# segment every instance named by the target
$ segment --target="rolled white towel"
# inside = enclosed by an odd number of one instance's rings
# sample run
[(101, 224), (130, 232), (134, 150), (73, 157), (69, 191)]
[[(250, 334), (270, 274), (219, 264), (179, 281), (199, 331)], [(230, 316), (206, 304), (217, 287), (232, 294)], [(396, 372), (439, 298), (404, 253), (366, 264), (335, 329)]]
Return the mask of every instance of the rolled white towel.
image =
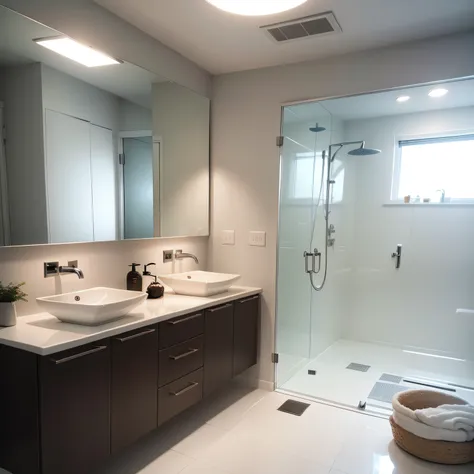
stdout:
[(405, 392), (400, 392), (395, 395), (392, 400), (392, 405), (394, 412), (395, 413), (399, 413), (403, 415), (408, 418), (410, 418), (415, 421), (417, 421), (417, 418), (414, 411), (401, 404), (399, 400), (399, 396), (403, 394)]
[(423, 423), (434, 428), (440, 428), (453, 431), (457, 431), (461, 430), (470, 433), (474, 433), (474, 407), (469, 405), (441, 405), (441, 406), (434, 408), (419, 409), (414, 411), (416, 418)]
[(394, 410), (393, 417), (396, 424), (407, 431), (421, 438), (432, 440), (456, 442), (465, 442), (474, 440), (474, 432), (471, 433), (461, 430), (456, 431), (439, 428), (435, 428), (427, 425), (419, 421), (414, 420), (410, 417)]

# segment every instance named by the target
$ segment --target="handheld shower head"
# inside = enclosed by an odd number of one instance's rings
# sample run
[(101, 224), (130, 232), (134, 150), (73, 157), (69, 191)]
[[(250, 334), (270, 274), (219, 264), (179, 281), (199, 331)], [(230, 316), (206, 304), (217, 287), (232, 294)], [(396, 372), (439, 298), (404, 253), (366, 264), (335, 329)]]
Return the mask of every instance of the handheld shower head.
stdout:
[(363, 142), (360, 147), (349, 151), (348, 154), (352, 156), (364, 156), (373, 155), (381, 153), (381, 150), (377, 149), (367, 148), (365, 146), (365, 142)]
[(326, 131), (326, 128), (322, 126), (318, 126), (320, 125), (317, 123), (316, 123), (315, 127), (310, 127), (309, 130), (310, 131), (314, 133), (318, 133), (321, 132)]

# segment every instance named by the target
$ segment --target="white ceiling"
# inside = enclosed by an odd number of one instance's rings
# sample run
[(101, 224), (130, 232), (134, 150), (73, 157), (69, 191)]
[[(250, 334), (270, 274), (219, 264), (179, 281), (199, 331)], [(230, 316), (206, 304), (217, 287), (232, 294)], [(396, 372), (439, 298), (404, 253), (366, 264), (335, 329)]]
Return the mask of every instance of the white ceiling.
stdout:
[[(307, 103), (287, 107), (288, 114), (285, 113), (285, 123), (301, 122), (306, 123), (314, 121), (326, 124), (329, 114), (341, 120), (354, 120), (413, 113), (470, 106), (474, 106), (474, 79), (470, 80), (458, 81), (435, 85), (426, 85), (382, 92)], [(445, 96), (438, 98), (432, 98), (428, 95), (429, 91), (437, 87), (442, 87), (450, 91)], [(396, 102), (397, 96), (406, 95), (410, 96), (410, 100), (402, 103)]]
[[(203, 0), (93, 0), (214, 74), (299, 62), (441, 35), (474, 28), (474, 0), (309, 0), (304, 5), (285, 13), (262, 17), (245, 17), (222, 12)], [(279, 44), (270, 39), (259, 27), (273, 23), (321, 13), (327, 11), (333, 11), (342, 28), (343, 33)]]
[(166, 80), (139, 67), (129, 63), (97, 68), (88, 68), (63, 57), (36, 44), (33, 39), (61, 35), (58, 31), (54, 30), (12, 11), (0, 6), (0, 67), (26, 64), (34, 62), (41, 62), (51, 67), (130, 101), (148, 108), (151, 108), (151, 84)]

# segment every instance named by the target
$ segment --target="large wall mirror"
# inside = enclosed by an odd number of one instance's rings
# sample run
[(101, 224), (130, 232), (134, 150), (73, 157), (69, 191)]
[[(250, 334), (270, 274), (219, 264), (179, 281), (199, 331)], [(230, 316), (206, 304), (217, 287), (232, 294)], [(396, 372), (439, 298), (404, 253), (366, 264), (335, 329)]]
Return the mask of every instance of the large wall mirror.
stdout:
[[(209, 234), (209, 99), (132, 64), (92, 56), (89, 47), (84, 50), (60, 33), (0, 6), (0, 125), (4, 138), (0, 146), (0, 245), (23, 245), (182, 236), (205, 236)], [(75, 61), (61, 55), (57, 51), (75, 56)], [(102, 61), (113, 63), (98, 66)]]

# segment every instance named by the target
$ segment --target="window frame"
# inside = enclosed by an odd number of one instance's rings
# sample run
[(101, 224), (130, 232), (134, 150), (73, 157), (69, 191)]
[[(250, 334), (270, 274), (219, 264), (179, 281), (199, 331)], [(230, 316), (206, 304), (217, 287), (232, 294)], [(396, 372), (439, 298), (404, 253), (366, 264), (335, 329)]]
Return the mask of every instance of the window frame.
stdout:
[[(474, 136), (474, 129), (470, 129), (466, 130), (446, 131), (441, 132), (410, 135), (403, 135), (395, 136), (394, 147), (394, 159), (390, 197), (390, 202), (395, 204), (404, 202), (403, 199), (398, 196), (400, 187), (401, 167), (403, 145), (400, 145), (401, 142), (405, 142), (429, 140), (443, 139), (456, 138), (466, 136)], [(432, 204), (442, 205), (457, 204), (474, 204), (474, 198), (454, 198), (450, 196), (445, 197), (450, 199), (448, 202), (440, 203), (429, 203)]]

